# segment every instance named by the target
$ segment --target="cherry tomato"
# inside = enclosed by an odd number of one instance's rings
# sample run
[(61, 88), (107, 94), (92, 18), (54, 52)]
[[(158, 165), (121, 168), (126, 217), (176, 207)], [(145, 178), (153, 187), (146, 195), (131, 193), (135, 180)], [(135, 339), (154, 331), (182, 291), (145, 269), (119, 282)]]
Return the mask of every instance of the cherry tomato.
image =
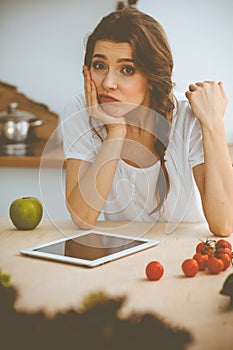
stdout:
[(214, 241), (208, 240), (204, 241), (206, 242), (203, 241), (197, 244), (196, 249), (196, 253), (207, 254), (209, 256), (213, 255), (214, 253)]
[(223, 271), (224, 271), (230, 266), (232, 261), (230, 256), (228, 254), (224, 253), (220, 253), (219, 255), (218, 253), (218, 257), (223, 261), (224, 266)]
[(226, 247), (217, 247), (216, 252), (219, 253), (225, 253), (229, 255), (231, 259), (232, 256), (232, 252), (231, 249), (230, 249)]
[(217, 250), (219, 248), (230, 248), (228, 249), (232, 250), (232, 246), (230, 242), (224, 239), (220, 239), (216, 242), (216, 246)]
[(222, 260), (214, 256), (210, 256), (212, 257), (209, 257), (207, 264), (208, 271), (212, 274), (217, 274), (221, 272), (224, 268), (224, 264)]
[(205, 249), (205, 243), (203, 242), (201, 242), (197, 244), (196, 248), (196, 252), (202, 254), (204, 253)]
[(195, 259), (198, 263), (200, 272), (201, 271), (205, 270), (205, 269), (207, 265), (208, 257), (208, 255), (206, 254), (196, 253), (195, 255), (194, 253), (193, 259)]
[(182, 265), (182, 269), (184, 273), (187, 277), (194, 277), (197, 273), (199, 271), (199, 267), (198, 262), (194, 259), (187, 259), (183, 261)]
[(156, 281), (160, 279), (162, 276), (164, 272), (164, 269), (162, 265), (157, 261), (152, 261), (148, 263), (145, 270), (147, 278), (152, 281)]

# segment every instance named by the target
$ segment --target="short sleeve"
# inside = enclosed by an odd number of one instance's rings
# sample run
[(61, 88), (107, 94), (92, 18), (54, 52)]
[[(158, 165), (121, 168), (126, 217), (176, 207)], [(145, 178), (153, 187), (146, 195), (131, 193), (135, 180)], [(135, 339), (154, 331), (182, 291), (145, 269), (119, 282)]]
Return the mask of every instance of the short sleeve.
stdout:
[(67, 104), (64, 110), (62, 118), (61, 128), (63, 140), (63, 147), (66, 159), (72, 158), (84, 160), (91, 162), (93, 162), (95, 158), (101, 143), (96, 137), (93, 137), (94, 132), (90, 124), (89, 119), (90, 119), (85, 107), (85, 99), (83, 95), (80, 95), (72, 98)]
[[(189, 102), (186, 97), (185, 94), (174, 91), (175, 98), (174, 102), (175, 104), (175, 108), (173, 114), (172, 128), (171, 130), (172, 134), (171, 139), (173, 139), (173, 147), (183, 149), (183, 153), (182, 160), (185, 163), (187, 160), (191, 168), (199, 164), (204, 163), (204, 156), (202, 136), (202, 132), (200, 124), (198, 120), (192, 111)], [(176, 161), (182, 161), (180, 159)], [(178, 157), (179, 152), (177, 152)]]
[(202, 137), (202, 133), (200, 124), (196, 117), (194, 119), (190, 136), (189, 155), (189, 161), (191, 165), (191, 167), (193, 167), (199, 164), (204, 163), (204, 155)]

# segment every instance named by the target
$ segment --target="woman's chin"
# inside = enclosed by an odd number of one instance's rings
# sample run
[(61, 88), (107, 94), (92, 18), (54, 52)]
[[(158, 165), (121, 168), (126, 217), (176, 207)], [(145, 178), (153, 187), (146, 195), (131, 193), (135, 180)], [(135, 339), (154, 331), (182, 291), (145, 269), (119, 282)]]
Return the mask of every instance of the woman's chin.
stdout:
[(105, 113), (113, 117), (119, 118), (124, 116), (128, 113), (133, 109), (136, 107), (130, 104), (119, 102), (115, 102), (113, 103), (107, 103), (101, 104), (101, 107)]

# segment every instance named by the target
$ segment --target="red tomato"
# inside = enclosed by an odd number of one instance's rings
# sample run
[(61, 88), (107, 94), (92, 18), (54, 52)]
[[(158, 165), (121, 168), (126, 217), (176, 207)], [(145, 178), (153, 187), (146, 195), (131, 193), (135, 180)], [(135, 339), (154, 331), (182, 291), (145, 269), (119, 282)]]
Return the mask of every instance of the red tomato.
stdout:
[(214, 254), (214, 241), (208, 240), (204, 241), (206, 242), (203, 241), (197, 244), (196, 248), (196, 252), (202, 254), (208, 254), (206, 255), (210, 256)]
[(193, 256), (193, 260), (194, 258), (198, 263), (200, 272), (201, 271), (205, 270), (205, 269), (207, 265), (208, 257), (208, 255), (206, 254), (197, 253)]
[(196, 252), (202, 254), (204, 253), (205, 249), (205, 243), (203, 242), (201, 242), (197, 244), (196, 248)]
[(232, 253), (231, 249), (230, 249), (226, 247), (217, 247), (216, 252), (219, 253), (224, 253), (228, 254), (230, 258), (232, 257)]
[(228, 249), (232, 250), (232, 246), (230, 242), (224, 239), (219, 239), (216, 244), (216, 248), (230, 248)]
[(224, 253), (220, 253), (219, 255), (218, 253), (218, 257), (223, 261), (224, 266), (223, 271), (225, 271), (231, 264), (231, 258), (228, 254)]
[(210, 273), (213, 274), (217, 274), (221, 272), (224, 268), (224, 264), (222, 260), (214, 256), (210, 256), (207, 263), (207, 267)]
[(199, 267), (198, 262), (194, 259), (187, 259), (183, 261), (182, 265), (182, 269), (184, 273), (187, 277), (194, 277), (197, 273), (199, 271)]
[(149, 280), (154, 281), (159, 280), (162, 276), (164, 272), (164, 269), (162, 265), (157, 261), (152, 261), (147, 264), (145, 272), (146, 272), (146, 275)]

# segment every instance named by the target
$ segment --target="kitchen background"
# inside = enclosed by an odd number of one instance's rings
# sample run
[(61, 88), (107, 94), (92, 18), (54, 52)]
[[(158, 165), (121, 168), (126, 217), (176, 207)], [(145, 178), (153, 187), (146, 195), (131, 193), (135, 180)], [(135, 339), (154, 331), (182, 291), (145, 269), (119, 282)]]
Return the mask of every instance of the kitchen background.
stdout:
[[(37, 102), (43, 103), (60, 116), (63, 112), (64, 107), (71, 96), (80, 92), (83, 88), (82, 67), (84, 54), (85, 40), (87, 36), (103, 16), (116, 8), (117, 0), (109, 0), (0, 0), (0, 81), (17, 86), (18, 90)], [(233, 143), (233, 71), (232, 67), (233, 57), (232, 35), (233, 31), (233, 2), (229, 0), (198, 0), (194, 1), (180, 0), (138, 0), (137, 8), (155, 17), (163, 26), (166, 32), (173, 51), (175, 67), (173, 79), (176, 84), (177, 90), (185, 92), (189, 83), (204, 80), (219, 80), (223, 81), (229, 100), (225, 121), (227, 139), (228, 143)], [(7, 216), (10, 203), (15, 198), (26, 195), (34, 195), (41, 199), (41, 189), (38, 183), (38, 169), (27, 169), (0, 167), (0, 216)], [(49, 202), (45, 216), (60, 218), (68, 216), (63, 201), (64, 190), (58, 199), (56, 185), (63, 187), (64, 183), (64, 170), (54, 169), (43, 169), (43, 177), (46, 181), (46, 191), (49, 195)]]

